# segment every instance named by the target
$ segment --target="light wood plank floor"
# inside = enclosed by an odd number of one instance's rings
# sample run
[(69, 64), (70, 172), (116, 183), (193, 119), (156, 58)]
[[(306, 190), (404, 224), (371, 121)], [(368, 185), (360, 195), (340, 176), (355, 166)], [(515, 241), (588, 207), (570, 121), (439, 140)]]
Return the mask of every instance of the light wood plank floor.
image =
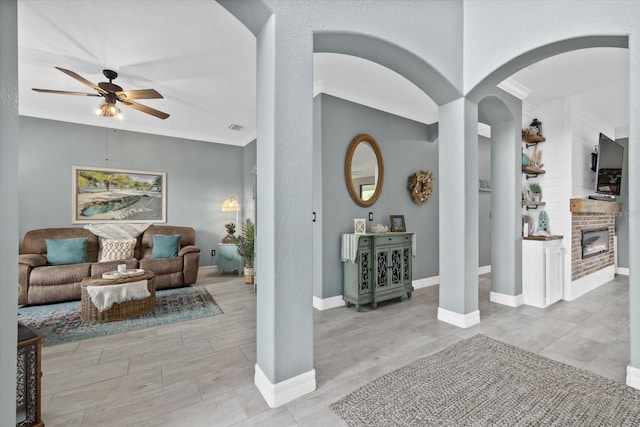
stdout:
[(318, 390), (280, 408), (270, 409), (254, 386), (256, 299), (253, 289), (236, 276), (202, 274), (198, 283), (205, 285), (224, 311), (223, 315), (161, 327), (43, 348), (43, 418), (46, 426), (195, 426), (342, 426), (341, 422), (327, 406), (360, 386), (412, 361), (438, 351), (464, 338), (481, 333), (534, 352), (624, 382), (629, 358), (628, 279), (621, 276), (573, 302), (560, 302), (546, 309), (524, 306), (512, 308), (489, 302), (490, 274), (480, 277), (480, 302), (481, 324), (463, 330), (437, 320), (438, 286), (416, 290), (411, 299), (402, 302), (395, 300), (382, 303), (374, 311), (366, 308), (360, 314), (352, 308), (343, 307), (321, 312), (314, 309), (314, 362)]

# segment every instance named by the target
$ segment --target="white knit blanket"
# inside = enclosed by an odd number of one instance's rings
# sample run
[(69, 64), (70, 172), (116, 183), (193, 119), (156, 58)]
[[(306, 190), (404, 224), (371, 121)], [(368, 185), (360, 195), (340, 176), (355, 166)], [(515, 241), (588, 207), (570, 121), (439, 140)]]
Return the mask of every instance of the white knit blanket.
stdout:
[(357, 255), (358, 245), (360, 234), (346, 233), (342, 234), (341, 245), (341, 261), (349, 261), (355, 263)]
[(99, 223), (95, 224), (88, 224), (83, 227), (96, 235), (103, 238), (116, 239), (128, 239), (135, 238), (144, 232), (151, 224), (149, 223), (145, 224), (139, 223), (128, 224), (112, 223)]
[(414, 232), (412, 235), (412, 256), (415, 257), (416, 257), (417, 249), (416, 235)]
[(96, 286), (87, 286), (86, 290), (92, 302), (100, 312), (110, 309), (114, 303), (119, 303), (127, 301), (147, 298), (151, 295), (147, 288), (147, 280), (142, 280), (123, 284)]

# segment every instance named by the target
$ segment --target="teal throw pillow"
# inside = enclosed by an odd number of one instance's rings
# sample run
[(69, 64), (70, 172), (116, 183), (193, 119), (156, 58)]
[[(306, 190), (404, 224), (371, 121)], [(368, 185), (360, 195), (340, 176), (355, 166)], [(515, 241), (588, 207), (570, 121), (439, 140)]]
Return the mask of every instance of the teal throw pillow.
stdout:
[(177, 257), (178, 254), (181, 236), (179, 235), (159, 235), (157, 234), (153, 236), (153, 246), (152, 251), (151, 258), (166, 258)]
[(87, 237), (82, 238), (62, 239), (44, 239), (47, 247), (47, 262), (51, 265), (59, 265), (83, 263), (87, 262)]

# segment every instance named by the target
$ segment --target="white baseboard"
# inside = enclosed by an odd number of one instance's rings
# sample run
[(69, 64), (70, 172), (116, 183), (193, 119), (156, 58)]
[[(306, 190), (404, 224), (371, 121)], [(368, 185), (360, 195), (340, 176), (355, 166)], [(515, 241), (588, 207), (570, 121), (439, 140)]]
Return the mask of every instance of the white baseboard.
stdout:
[(313, 307), (316, 309), (321, 311), (335, 308), (345, 306), (346, 304), (344, 300), (342, 295), (326, 298), (323, 299), (315, 296), (313, 296)]
[(509, 295), (495, 292), (491, 291), (490, 294), (490, 302), (492, 302), (504, 305), (511, 307), (518, 307), (524, 304), (524, 294), (514, 295)]
[(438, 307), (438, 312), (437, 319), (444, 322), (448, 323), (461, 328), (467, 328), (479, 323), (480, 323), (480, 314), (479, 310), (477, 310), (467, 314), (462, 314), (454, 312)]
[(617, 267), (616, 270), (616, 274), (622, 275), (629, 276), (629, 268), (619, 267)]
[[(326, 310), (344, 306), (346, 305), (342, 295), (322, 299), (313, 295), (313, 308), (320, 310)], [(439, 284), (439, 275), (425, 278), (413, 280), (412, 284), (415, 290), (425, 288)], [(478, 274), (483, 274), (491, 272), (491, 265), (479, 267)], [(502, 303), (508, 305), (510, 304)], [(518, 306), (510, 305), (516, 307)]]
[(491, 272), (491, 265), (487, 265), (485, 266), (480, 266), (478, 270), (478, 275), (486, 274)]
[(274, 408), (281, 406), (306, 394), (316, 390), (315, 368), (309, 371), (275, 384), (271, 382), (256, 363), (254, 382), (258, 389), (269, 406), (269, 407)]
[(414, 289), (419, 289), (428, 287), (433, 286), (439, 284), (439, 276), (433, 276), (431, 277), (414, 280), (412, 282)]
[(581, 296), (589, 292), (614, 279), (615, 275), (615, 269), (613, 264), (604, 268), (586, 276), (571, 282), (567, 293), (565, 290), (564, 300), (568, 301), (572, 301)]
[(627, 365), (627, 371), (626, 384), (631, 387), (638, 389), (640, 389), (640, 369), (638, 368), (633, 367), (629, 365), (628, 367)]
[[(420, 289), (440, 284), (439, 283), (439, 275), (415, 280), (412, 281), (414, 289)], [(478, 271), (478, 275), (489, 273), (491, 272), (491, 264), (486, 266), (479, 267)]]

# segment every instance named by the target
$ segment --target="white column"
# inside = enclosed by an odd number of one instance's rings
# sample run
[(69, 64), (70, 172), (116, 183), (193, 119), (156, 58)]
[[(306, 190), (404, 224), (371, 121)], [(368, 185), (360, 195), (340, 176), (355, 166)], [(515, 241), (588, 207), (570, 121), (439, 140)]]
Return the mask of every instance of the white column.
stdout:
[(480, 322), (478, 307), (478, 167), (477, 106), (463, 97), (440, 107), (439, 138), (439, 187), (440, 195), (439, 215), (440, 219), (439, 256), (439, 269), (440, 285), (438, 319), (462, 327), (468, 327)]
[(521, 267), (522, 263), (521, 216), (522, 212), (521, 203), (521, 156), (520, 121), (511, 120), (491, 124), (492, 134), (491, 138), (492, 162), (492, 236), (491, 240), (492, 260), (492, 274), (491, 301), (515, 307), (523, 304)]
[(255, 383), (269, 405), (275, 408), (315, 389), (315, 372), (313, 368), (312, 247), (312, 146), (313, 140), (312, 111), (312, 34), (295, 20), (288, 19), (285, 10), (276, 18), (272, 14), (258, 35), (257, 140), (258, 201), (256, 270), (257, 276), (257, 355)]
[(18, 265), (18, 132), (18, 66), (17, 43), (17, 0), (1, 0), (0, 5), (0, 77), (0, 151), (0, 270), (1, 274), (0, 293), (0, 381), (0, 425), (15, 425), (16, 381), (17, 301)]
[(627, 371), (627, 384), (640, 390), (640, 271), (636, 271), (634, 266), (640, 265), (640, 148), (638, 144), (640, 140), (640, 41), (640, 32), (636, 31), (629, 38), (629, 55), (630, 67), (629, 71), (630, 87), (629, 99), (630, 103), (630, 122), (628, 152), (628, 182), (629, 188), (628, 192), (629, 232), (629, 299), (630, 309), (629, 313), (630, 333), (630, 361)]

